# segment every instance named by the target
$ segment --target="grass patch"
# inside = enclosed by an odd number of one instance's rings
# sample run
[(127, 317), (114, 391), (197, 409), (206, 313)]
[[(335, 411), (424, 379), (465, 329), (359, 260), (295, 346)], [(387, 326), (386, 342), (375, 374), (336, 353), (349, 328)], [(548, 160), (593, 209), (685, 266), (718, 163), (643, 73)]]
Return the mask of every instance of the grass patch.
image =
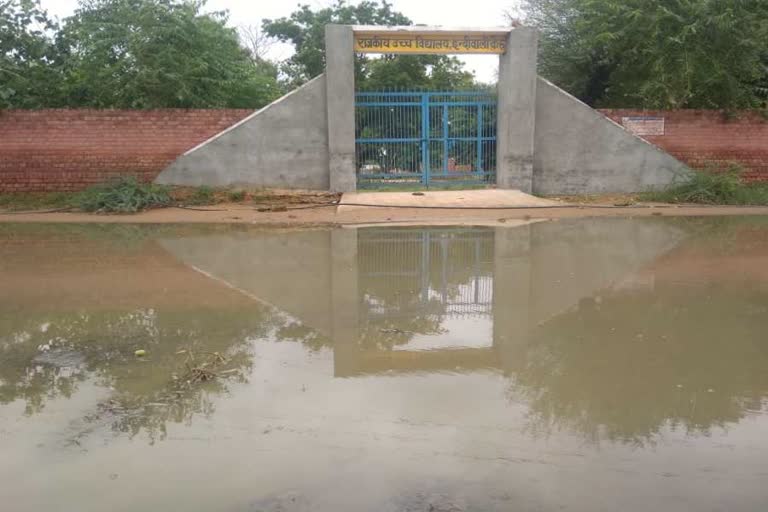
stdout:
[(642, 201), (673, 203), (686, 203), (716, 205), (745, 205), (768, 206), (768, 183), (759, 182), (751, 183), (744, 182), (742, 178), (743, 169), (738, 166), (733, 166), (724, 171), (707, 170), (694, 172), (688, 181), (672, 185), (666, 188), (645, 192), (639, 196)]
[(177, 187), (171, 190), (171, 195), (173, 204), (183, 206), (201, 206), (217, 204), (226, 201), (229, 193), (225, 190), (215, 188), (203, 185), (198, 187)]
[(72, 205), (86, 212), (105, 213), (133, 213), (147, 209), (168, 206), (171, 202), (170, 191), (169, 187), (148, 183), (142, 183), (134, 177), (121, 177), (108, 182), (90, 187), (75, 195), (72, 200)]
[(71, 202), (72, 194), (65, 192), (15, 192), (13, 193), (4, 193), (0, 194), (0, 210), (13, 211), (31, 211), (57, 209), (71, 207)]
[(191, 195), (188, 196), (184, 202), (187, 205), (195, 206), (210, 205), (217, 202), (214, 191), (211, 187), (205, 186), (202, 186), (195, 188)]

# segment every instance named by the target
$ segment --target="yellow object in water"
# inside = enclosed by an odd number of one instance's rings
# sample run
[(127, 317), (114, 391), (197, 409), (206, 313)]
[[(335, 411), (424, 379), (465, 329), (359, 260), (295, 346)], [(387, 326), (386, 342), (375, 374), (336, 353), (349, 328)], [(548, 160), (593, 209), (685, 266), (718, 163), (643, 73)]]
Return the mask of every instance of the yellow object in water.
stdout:
[(139, 349), (134, 352), (135, 356), (140, 357), (142, 357), (146, 355), (146, 350), (140, 349)]

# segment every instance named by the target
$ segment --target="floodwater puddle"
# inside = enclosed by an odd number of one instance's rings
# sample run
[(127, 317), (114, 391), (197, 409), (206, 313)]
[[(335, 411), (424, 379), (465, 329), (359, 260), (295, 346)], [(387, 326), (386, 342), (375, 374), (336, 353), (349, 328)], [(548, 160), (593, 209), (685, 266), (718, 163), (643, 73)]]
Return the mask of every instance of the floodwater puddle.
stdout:
[(234, 226), (66, 225), (0, 224), (0, 509), (11, 512), (50, 510), (104, 511), (174, 510), (193, 511), (609, 511), (766, 510), (768, 500), (768, 218), (671, 218), (573, 219), (494, 228), (418, 227), (283, 231)]

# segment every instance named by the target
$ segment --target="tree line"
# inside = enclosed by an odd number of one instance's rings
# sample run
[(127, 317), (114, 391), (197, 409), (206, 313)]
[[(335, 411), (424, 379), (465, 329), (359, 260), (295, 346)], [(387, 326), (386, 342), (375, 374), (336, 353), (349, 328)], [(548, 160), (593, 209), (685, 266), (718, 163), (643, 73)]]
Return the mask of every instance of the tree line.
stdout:
[(542, 75), (594, 107), (606, 107), (751, 109), (765, 108), (768, 100), (768, 0), (524, 0), (520, 15), (525, 23), (537, 27), (540, 32), (539, 68)]
[(226, 13), (202, 13), (203, 2), (188, 2), (168, 0), (81, 0), (75, 13), (60, 23), (50, 17), (37, 0), (0, 0), (0, 108), (87, 107), (103, 108), (222, 107), (258, 107), (280, 95), (276, 68), (253, 54), (243, 45), (236, 29), (228, 27)]
[[(37, 0), (0, 0), (0, 108), (92, 107), (97, 108), (258, 108), (323, 72), (325, 63), (324, 26), (330, 23), (369, 25), (410, 25), (414, 23), (384, 0), (364, 0), (352, 5), (342, 0), (322, 9), (300, 4), (288, 17), (263, 21), (261, 28), (234, 27), (226, 12), (206, 12), (204, 0), (81, 0), (75, 13), (61, 22), (49, 16)], [(764, 0), (523, 0), (522, 7), (509, 18), (540, 30), (539, 73), (592, 106), (650, 108), (765, 108), (768, 101), (768, 3)], [(412, 89), (459, 90), (481, 86), (456, 57), (433, 55), (386, 55), (376, 58), (358, 55), (355, 61), (357, 85), (362, 89)], [(294, 51), (289, 58), (274, 63), (266, 58), (264, 48), (274, 40), (292, 46)]]
[[(206, 12), (204, 0), (81, 0), (74, 14), (60, 22), (50, 17), (37, 0), (0, 0), (0, 108), (223, 108), (259, 108), (324, 71), (324, 26), (329, 23), (411, 25), (411, 20), (396, 11), (385, 1), (372, 0), (353, 5), (340, 1), (330, 7), (314, 10), (302, 5), (287, 18), (265, 20), (260, 30), (253, 27), (232, 28), (226, 12)], [(472, 87), (474, 80), (457, 59), (443, 56), (385, 56), (379, 59), (356, 58), (357, 79), (362, 87), (381, 88), (405, 87), (451, 89)], [(272, 41), (288, 43), (295, 47), (294, 55), (281, 62), (270, 62), (264, 55), (264, 49)]]

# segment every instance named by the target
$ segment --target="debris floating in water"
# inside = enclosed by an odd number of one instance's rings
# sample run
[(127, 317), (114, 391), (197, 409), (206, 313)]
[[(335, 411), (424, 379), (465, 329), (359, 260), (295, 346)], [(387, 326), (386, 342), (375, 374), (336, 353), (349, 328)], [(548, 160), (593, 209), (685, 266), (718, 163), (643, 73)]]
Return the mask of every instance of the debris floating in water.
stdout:
[(142, 349), (139, 349), (135, 351), (134, 354), (136, 357), (142, 357), (146, 355), (147, 354), (146, 350)]
[[(196, 353), (190, 349), (188, 350), (181, 350), (176, 354), (186, 354), (186, 359), (184, 363), (187, 370), (186, 374), (182, 377), (182, 381), (188, 386), (196, 383), (209, 381), (222, 374), (231, 373), (230, 369), (223, 372), (216, 370), (228, 361), (219, 352), (200, 352)], [(204, 355), (202, 362), (198, 356), (198, 355)]]
[(378, 330), (383, 333), (388, 334), (416, 334), (413, 332), (395, 328), (390, 329), (384, 328)]

